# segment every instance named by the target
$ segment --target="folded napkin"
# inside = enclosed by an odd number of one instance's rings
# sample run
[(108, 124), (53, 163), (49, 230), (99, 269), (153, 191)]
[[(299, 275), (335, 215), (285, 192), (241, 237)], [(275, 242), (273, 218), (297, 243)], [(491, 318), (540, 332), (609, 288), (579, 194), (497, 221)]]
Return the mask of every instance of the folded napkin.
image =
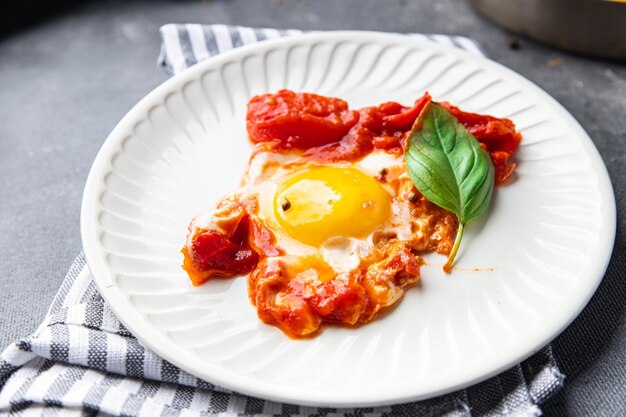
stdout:
[[(487, 416), (541, 416), (538, 405), (561, 387), (564, 376), (559, 372), (549, 345), (522, 363), (486, 381), (466, 389), (426, 401), (375, 408), (347, 409), (319, 408), (277, 403), (249, 397), (231, 392), (194, 377), (162, 359), (144, 347), (118, 320), (99, 294), (82, 254), (73, 263), (44, 321), (34, 334), (9, 346), (0, 356), (0, 415), (57, 415), (62, 408), (62, 415), (167, 416), (359, 416), (365, 417), (418, 416), (478, 417)], [(219, 25), (166, 25), (161, 28), (162, 48), (159, 63), (169, 74), (174, 74), (202, 60), (234, 47), (280, 36), (295, 36), (301, 32), (292, 30), (256, 29)], [(478, 46), (468, 38), (437, 35), (407, 35), (422, 37), (461, 48), (477, 54), (482, 54)]]

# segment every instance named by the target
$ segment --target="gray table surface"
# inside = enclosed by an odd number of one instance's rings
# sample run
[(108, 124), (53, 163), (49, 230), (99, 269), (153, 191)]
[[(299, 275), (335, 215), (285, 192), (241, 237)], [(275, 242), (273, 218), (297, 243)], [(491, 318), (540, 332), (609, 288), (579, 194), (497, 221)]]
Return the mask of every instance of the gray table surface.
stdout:
[(507, 32), (485, 20), (461, 0), (428, 1), (332, 0), (215, 0), (211, 2), (107, 2), (87, 3), (38, 25), (0, 39), (0, 299), (0, 347), (33, 331), (42, 319), (73, 258), (80, 252), (79, 215), (82, 191), (91, 164), (101, 144), (118, 121), (144, 95), (167, 78), (155, 65), (159, 49), (158, 26), (172, 22), (223, 23), (267, 27), (314, 29), (354, 29), (467, 35), (479, 41), (490, 57), (529, 78), (562, 103), (590, 134), (606, 163), (614, 186), (618, 210), (618, 229), (614, 253), (606, 277), (583, 314), (552, 343), (560, 365), (567, 377), (565, 389), (543, 406), (547, 416), (626, 416), (626, 330), (624, 309), (626, 297), (625, 189), (626, 185), (626, 66), (567, 54), (522, 38), (520, 50), (510, 50), (506, 44)]

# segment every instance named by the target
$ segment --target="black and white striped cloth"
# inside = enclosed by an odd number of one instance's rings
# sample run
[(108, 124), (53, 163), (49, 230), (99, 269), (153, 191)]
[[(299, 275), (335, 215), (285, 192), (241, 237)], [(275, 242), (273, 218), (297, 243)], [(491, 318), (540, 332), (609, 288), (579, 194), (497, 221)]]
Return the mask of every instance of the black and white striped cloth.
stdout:
[[(9, 346), (0, 356), (0, 416), (74, 415), (79, 416), (282, 416), (352, 416), (356, 417), (427, 416), (467, 417), (488, 416), (537, 416), (541, 414), (538, 405), (561, 387), (564, 377), (559, 371), (549, 346), (521, 364), (499, 375), (473, 387), (427, 401), (376, 408), (356, 409), (326, 409), (270, 402), (233, 393), (187, 374), (143, 347), (117, 319), (98, 293), (82, 253), (74, 262), (61, 287), (45, 320), (34, 334)], [(301, 32), (211, 25), (165, 25), (161, 30), (163, 45), (159, 63), (169, 72), (174, 74), (201, 60), (237, 46), (280, 36), (295, 36)], [(467, 38), (438, 36), (412, 35), (458, 46), (475, 53), (481, 53), (477, 45)]]

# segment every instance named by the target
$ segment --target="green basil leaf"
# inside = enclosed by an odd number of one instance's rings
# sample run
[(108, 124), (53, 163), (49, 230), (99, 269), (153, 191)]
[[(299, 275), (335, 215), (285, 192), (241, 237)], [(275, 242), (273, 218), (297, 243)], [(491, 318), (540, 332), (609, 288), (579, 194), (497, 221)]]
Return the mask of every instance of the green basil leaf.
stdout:
[(458, 248), (464, 225), (484, 213), (489, 206), (494, 184), (494, 168), (490, 157), (473, 135), (446, 110), (432, 101), (425, 107), (409, 135), (407, 148), (405, 155), (409, 176), (420, 193), (433, 203), (453, 213), (459, 218), (460, 226), (454, 246), (447, 264), (449, 269)]

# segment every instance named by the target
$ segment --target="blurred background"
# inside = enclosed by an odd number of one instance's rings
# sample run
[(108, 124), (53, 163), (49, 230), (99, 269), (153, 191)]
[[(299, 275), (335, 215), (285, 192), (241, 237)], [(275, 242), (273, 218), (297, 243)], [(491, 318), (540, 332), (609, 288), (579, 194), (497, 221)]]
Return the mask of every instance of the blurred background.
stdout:
[[(155, 65), (160, 47), (159, 26), (168, 23), (217, 23), (249, 26), (319, 30), (348, 29), (452, 34), (467, 36), (479, 42), (487, 56), (532, 80), (563, 104), (586, 129), (601, 153), (614, 184), (619, 214), (615, 249), (607, 276), (584, 313), (552, 344), (562, 370), (567, 376), (566, 389), (543, 407), (548, 416), (622, 416), (624, 402), (616, 397), (616, 383), (626, 387), (626, 358), (625, 292), (623, 283), (626, 247), (623, 215), (626, 174), (626, 122), (626, 67), (620, 60), (626, 37), (618, 34), (626, 27), (622, 2), (601, 0), (435, 0), (235, 0), (153, 1), (4, 0), (0, 6), (0, 235), (0, 348), (34, 330), (43, 317), (68, 268), (81, 249), (79, 219), (82, 190), (93, 159), (108, 133), (134, 104), (168, 77)], [(566, 51), (532, 39), (535, 38), (573, 50), (586, 50), (596, 57)], [(595, 18), (591, 7), (610, 6), (605, 18)], [(596, 43), (608, 32), (617, 34), (613, 43)]]

